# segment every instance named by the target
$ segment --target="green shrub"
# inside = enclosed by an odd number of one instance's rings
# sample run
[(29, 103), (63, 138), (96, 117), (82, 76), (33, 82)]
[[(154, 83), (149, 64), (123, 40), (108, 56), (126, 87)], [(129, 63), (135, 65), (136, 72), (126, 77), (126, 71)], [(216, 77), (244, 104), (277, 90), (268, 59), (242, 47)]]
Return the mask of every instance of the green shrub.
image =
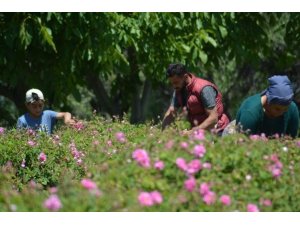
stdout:
[[(205, 132), (205, 140), (198, 140), (192, 137), (181, 135), (179, 129), (185, 125), (178, 123), (175, 127), (162, 132), (159, 127), (150, 124), (138, 125), (131, 125), (126, 120), (113, 122), (97, 117), (88, 122), (84, 122), (84, 129), (77, 129), (68, 127), (60, 127), (52, 137), (42, 134), (32, 135), (25, 131), (7, 130), (0, 136), (0, 164), (2, 171), (0, 175), (0, 211), (48, 211), (44, 204), (45, 200), (51, 195), (55, 194), (60, 200), (61, 206), (56, 210), (65, 211), (247, 211), (247, 205), (251, 203), (256, 205), (260, 211), (299, 211), (300, 190), (299, 167), (300, 159), (298, 141), (285, 138), (270, 140), (264, 140), (260, 136), (258, 140), (254, 140), (241, 134), (220, 138)], [(179, 169), (175, 162), (179, 158), (183, 158), (188, 163), (195, 159), (200, 160), (203, 168), (194, 174)], [(149, 206), (142, 206), (138, 199), (141, 192), (150, 193), (157, 190), (163, 198), (161, 203), (154, 203)], [(133, 152), (137, 149), (143, 149), (147, 152), (151, 166), (146, 168), (138, 164), (133, 157)], [(215, 201), (210, 204), (204, 201), (204, 195), (200, 193), (200, 187), (202, 183), (207, 183), (214, 194)], [(187, 191), (184, 184), (190, 175), (196, 179), (196, 186), (192, 192)], [(196, 145), (203, 145), (206, 150), (204, 157), (198, 158), (193, 154), (193, 150)], [(231, 199), (231, 205), (224, 205), (218, 199), (223, 195), (229, 195)], [(81, 183), (83, 179), (89, 179), (96, 186), (88, 190)], [(160, 171), (154, 167), (154, 162), (158, 160), (164, 162), (164, 168)], [(46, 156), (46, 162), (39, 161), (39, 156), (43, 152)], [(117, 132), (123, 132), (125, 140), (121, 140), (122, 136), (116, 137)], [(181, 146), (182, 141), (188, 144), (187, 149)], [(28, 144), (29, 140), (37, 143), (33, 146)], [(25, 167), (20, 166), (25, 159)]]

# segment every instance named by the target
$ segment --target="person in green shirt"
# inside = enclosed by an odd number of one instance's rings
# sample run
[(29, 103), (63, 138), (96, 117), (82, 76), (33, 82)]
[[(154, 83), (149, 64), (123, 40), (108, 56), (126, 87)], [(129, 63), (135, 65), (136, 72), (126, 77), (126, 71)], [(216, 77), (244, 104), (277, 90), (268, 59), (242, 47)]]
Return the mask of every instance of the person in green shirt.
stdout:
[(244, 100), (238, 111), (236, 119), (236, 123), (241, 130), (250, 134), (260, 134), (264, 133), (267, 137), (273, 136), (277, 134), (281, 136), (286, 135), (296, 138), (299, 125), (299, 113), (296, 104), (292, 101), (294, 95), (291, 83), (287, 76), (282, 76), (276, 75), (269, 78), (269, 87), (264, 91), (262, 93), (251, 96)]

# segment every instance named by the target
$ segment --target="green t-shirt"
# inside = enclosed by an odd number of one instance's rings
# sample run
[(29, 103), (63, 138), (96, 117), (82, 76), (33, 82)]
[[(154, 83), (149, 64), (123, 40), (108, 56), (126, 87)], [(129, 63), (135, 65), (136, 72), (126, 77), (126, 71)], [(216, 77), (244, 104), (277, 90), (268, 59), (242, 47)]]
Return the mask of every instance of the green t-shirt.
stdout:
[(282, 135), (289, 135), (296, 138), (297, 134), (299, 125), (299, 113), (296, 105), (293, 101), (288, 108), (288, 111), (281, 116), (276, 118), (268, 118), (264, 112), (261, 102), (261, 97), (260, 93), (250, 97), (245, 100), (240, 107), (237, 114), (236, 120), (237, 124), (241, 123), (243, 131), (250, 130), (250, 134), (258, 134), (265, 133), (268, 137), (277, 134)]

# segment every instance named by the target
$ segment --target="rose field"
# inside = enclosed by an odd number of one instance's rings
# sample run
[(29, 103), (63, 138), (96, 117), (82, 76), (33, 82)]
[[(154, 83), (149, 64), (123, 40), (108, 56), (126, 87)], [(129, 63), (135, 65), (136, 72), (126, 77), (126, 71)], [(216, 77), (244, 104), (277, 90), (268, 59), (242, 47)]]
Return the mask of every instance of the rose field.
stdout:
[(247, 136), (240, 134), (224, 137), (220, 137), (200, 130), (189, 136), (182, 135), (180, 131), (185, 124), (177, 121), (174, 127), (162, 132), (159, 125), (148, 124), (132, 125), (126, 120), (106, 120), (101, 117), (95, 117), (89, 121), (79, 122), (73, 127), (60, 126), (51, 137), (32, 131), (19, 131), (12, 129), (0, 128), (0, 211), (34, 212), (47, 211), (68, 212), (72, 211), (115, 212), (159, 211), (168, 212), (220, 212), (227, 211), (256, 212), (300, 211), (300, 153), (300, 141), (277, 137), (270, 140), (263, 136)]

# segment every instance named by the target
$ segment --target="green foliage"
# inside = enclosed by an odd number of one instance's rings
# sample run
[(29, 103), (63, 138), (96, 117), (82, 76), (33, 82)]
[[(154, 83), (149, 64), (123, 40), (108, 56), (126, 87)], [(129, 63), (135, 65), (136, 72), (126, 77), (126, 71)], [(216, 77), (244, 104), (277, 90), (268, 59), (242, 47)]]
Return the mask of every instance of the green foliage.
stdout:
[[(297, 72), (290, 70), (299, 58), (298, 42), (300, 25), (299, 20), (299, 13), (151, 13), (137, 13), (0, 13), (0, 41), (1, 45), (0, 60), (0, 94), (15, 103), (19, 111), (13, 114), (20, 114), (25, 110), (22, 97), (26, 90), (33, 87), (42, 89), (51, 107), (58, 110), (70, 109), (73, 103), (64, 96), (73, 95), (79, 103), (88, 100), (79, 98), (80, 87), (88, 89), (95, 97), (88, 102), (93, 108), (102, 113), (121, 116), (125, 113), (131, 114), (131, 123), (143, 122), (161, 115), (167, 106), (171, 92), (165, 78), (165, 69), (171, 62), (183, 62), (190, 71), (215, 82), (223, 94), (226, 108), (234, 115), (242, 99), (264, 89), (266, 85), (266, 78), (273, 74), (288, 73), (293, 81), (297, 81)], [(160, 101), (155, 97), (160, 95)]]
[[(79, 130), (68, 127), (60, 127), (52, 137), (41, 134), (34, 136), (22, 131), (12, 130), (6, 130), (0, 137), (0, 165), (2, 170), (0, 174), (0, 211), (48, 211), (43, 206), (44, 201), (50, 196), (51, 191), (50, 187), (56, 187), (58, 196), (62, 204), (60, 211), (237, 211), (246, 211), (248, 203), (254, 203), (263, 211), (299, 211), (298, 197), (299, 193), (299, 163), (300, 158), (298, 140), (281, 139), (268, 141), (258, 140), (254, 141), (244, 135), (238, 134), (222, 138), (206, 133), (204, 141), (181, 135), (177, 129), (168, 129), (162, 133), (159, 127), (151, 124), (139, 125), (131, 125), (126, 119), (122, 120), (115, 118), (115, 122), (95, 116), (91, 121), (85, 123), (84, 129)], [(195, 158), (193, 152), (194, 146), (203, 144), (207, 150), (204, 157), (200, 159), (202, 163), (211, 163), (211, 169), (204, 168), (194, 175), (197, 185), (193, 192), (188, 192), (184, 187), (184, 182), (188, 177), (186, 173), (178, 168), (175, 160), (180, 157), (189, 162)], [(159, 191), (163, 197), (163, 203), (149, 207), (141, 206), (138, 201), (138, 194), (143, 191)], [(209, 183), (212, 191), (216, 193), (216, 203), (206, 206), (199, 192), (199, 185), (204, 182)], [(133, 150), (143, 148), (148, 152), (151, 162), (151, 168), (142, 168), (132, 157)], [(273, 177), (269, 167), (271, 162), (270, 157), (276, 154), (283, 166), (282, 175), (277, 178)], [(83, 178), (88, 178), (94, 181), (101, 192), (100, 196), (94, 194), (83, 188), (80, 182)], [(77, 150), (83, 152), (82, 164), (78, 165), (71, 150), (70, 143), (75, 144)], [(224, 194), (231, 195), (231, 205), (227, 206), (220, 204), (219, 197)], [(163, 161), (165, 166), (163, 170), (154, 169), (154, 163), (157, 159)], [(116, 137), (116, 132), (123, 132), (126, 138), (126, 142), (120, 142)], [(38, 158), (41, 151), (47, 155), (47, 160), (42, 164)], [(272, 206), (267, 206), (261, 202), (264, 198), (272, 201)], [(181, 147), (181, 142), (186, 142), (189, 146), (185, 149)], [(26, 159), (26, 167), (21, 168), (22, 159)], [(28, 144), (29, 140), (37, 142), (33, 147)], [(177, 122), (177, 127), (185, 126)]]

